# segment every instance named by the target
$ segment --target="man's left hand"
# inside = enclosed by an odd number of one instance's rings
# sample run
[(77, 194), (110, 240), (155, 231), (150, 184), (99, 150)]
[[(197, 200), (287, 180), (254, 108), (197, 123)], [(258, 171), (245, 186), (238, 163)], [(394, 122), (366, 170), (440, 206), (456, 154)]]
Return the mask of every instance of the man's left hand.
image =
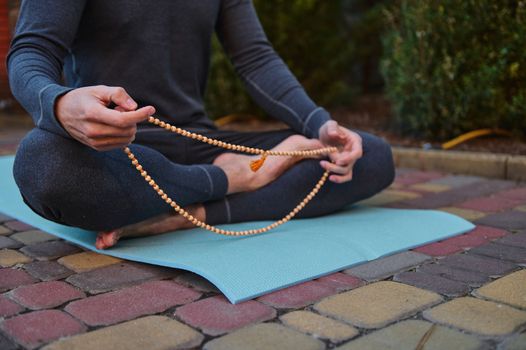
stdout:
[(329, 154), (331, 161), (323, 160), (320, 163), (321, 166), (332, 173), (329, 178), (330, 181), (337, 183), (342, 183), (350, 181), (353, 175), (353, 167), (356, 161), (361, 158), (363, 154), (362, 143), (362, 138), (356, 133), (346, 128), (339, 125), (336, 121), (330, 120), (321, 126), (319, 130), (319, 139), (325, 146), (337, 146), (341, 151)]

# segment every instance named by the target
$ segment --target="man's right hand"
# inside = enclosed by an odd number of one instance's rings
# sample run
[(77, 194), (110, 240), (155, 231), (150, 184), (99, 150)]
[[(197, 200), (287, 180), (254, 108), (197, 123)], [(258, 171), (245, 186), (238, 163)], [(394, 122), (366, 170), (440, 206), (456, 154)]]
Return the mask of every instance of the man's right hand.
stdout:
[[(55, 114), (58, 120), (67, 132), (76, 140), (98, 151), (104, 151), (127, 146), (135, 139), (135, 134), (137, 129), (136, 124), (146, 119), (155, 113), (154, 107), (148, 106), (137, 109), (137, 104), (122, 87), (108, 87), (103, 85), (78, 88), (67, 93), (58, 99), (55, 106)], [(115, 109), (107, 107), (112, 103), (116, 105)]]

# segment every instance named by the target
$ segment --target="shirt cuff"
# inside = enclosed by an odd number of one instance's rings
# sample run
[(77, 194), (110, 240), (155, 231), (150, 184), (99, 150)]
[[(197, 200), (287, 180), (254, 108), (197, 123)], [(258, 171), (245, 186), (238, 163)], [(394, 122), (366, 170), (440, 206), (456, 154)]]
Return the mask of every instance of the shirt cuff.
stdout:
[(305, 122), (303, 134), (310, 138), (319, 138), (319, 130), (321, 126), (331, 119), (330, 115), (323, 107), (319, 107), (314, 110), (311, 113), (307, 118)]
[(62, 126), (56, 117), (55, 112), (55, 104), (57, 99), (74, 88), (66, 87), (56, 84), (49, 84), (39, 91), (40, 115), (35, 125), (40, 128), (68, 138), (71, 136), (68, 133)]

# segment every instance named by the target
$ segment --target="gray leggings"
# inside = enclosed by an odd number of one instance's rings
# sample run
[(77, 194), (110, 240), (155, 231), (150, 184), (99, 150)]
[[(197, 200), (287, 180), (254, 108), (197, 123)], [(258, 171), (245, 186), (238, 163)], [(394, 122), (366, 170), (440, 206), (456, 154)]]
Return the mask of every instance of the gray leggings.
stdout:
[[(97, 231), (118, 228), (173, 211), (158, 196), (131, 165), (126, 155), (120, 150), (97, 152), (73, 140), (36, 128), (25, 137), (17, 152), (14, 169), (14, 176), (25, 202), (38, 214), (50, 220), (63, 224)], [(288, 213), (312, 188), (324, 172), (317, 160), (302, 160), (273, 182), (259, 190), (226, 196), (227, 182), (226, 176), (221, 169), (211, 164), (215, 158), (225, 150), (148, 126), (139, 129), (134, 143), (130, 147), (145, 168), (165, 191), (182, 206), (202, 202), (206, 208), (207, 222), (211, 224), (232, 223), (244, 221), (279, 219)], [(342, 184), (327, 182), (317, 196), (299, 213), (298, 217), (310, 217), (324, 215), (338, 210), (345, 206), (374, 195), (391, 184), (394, 177), (394, 167), (390, 146), (379, 138), (364, 132), (357, 131), (363, 139), (363, 157), (355, 164), (352, 181)], [(227, 142), (268, 149), (273, 147), (295, 132), (289, 130), (262, 132), (238, 132), (187, 128)]]

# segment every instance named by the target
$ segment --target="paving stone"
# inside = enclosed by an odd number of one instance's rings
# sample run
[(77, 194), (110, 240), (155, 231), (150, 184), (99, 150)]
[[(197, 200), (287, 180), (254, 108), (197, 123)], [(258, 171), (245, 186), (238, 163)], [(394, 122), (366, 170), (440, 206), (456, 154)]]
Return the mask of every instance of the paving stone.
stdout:
[(435, 304), (439, 303), (442, 299), (438, 294), (428, 291), (396, 282), (386, 281), (381, 281), (346, 292), (326, 298), (314, 306), (318, 312), (363, 328), (380, 328), (390, 323), (411, 315), (419, 311)]
[(38, 261), (26, 264), (22, 267), (33, 276), (43, 281), (50, 281), (54, 280), (63, 279), (74, 273), (70, 270), (54, 261)]
[(0, 250), (0, 266), (5, 267), (9, 267), (17, 264), (21, 264), (26, 263), (32, 261), (32, 259), (31, 259), (25, 255), (15, 250), (9, 249), (4, 249)]
[(447, 207), (473, 198), (482, 197), (507, 189), (514, 187), (514, 183), (510, 181), (496, 180), (484, 180), (449, 191), (425, 196), (421, 198), (413, 199), (405, 202), (408, 206), (424, 209), (435, 209), (441, 207)]
[(474, 248), (470, 250), (470, 254), (474, 254), (487, 256), (496, 258), (498, 259), (512, 261), (520, 264), (522, 263), (526, 263), (526, 249), (507, 245), (503, 245), (490, 242), (490, 243)]
[(20, 250), (29, 256), (30, 256), (38, 260), (53, 260), (63, 256), (73, 254), (82, 250), (77, 247), (67, 243), (63, 241), (48, 241), (46, 242), (36, 243), (24, 247)]
[[(515, 208), (514, 209), (514, 210), (519, 211), (526, 212), (526, 205), (523, 205), (519, 206)], [(0, 235), (1, 233), (1, 227), (0, 229)]]
[(488, 241), (487, 239), (479, 235), (462, 234), (462, 235), (457, 236), (444, 240), (444, 244), (445, 243), (449, 245), (453, 245), (463, 249), (468, 249), (482, 245), (487, 243)]
[(205, 333), (214, 336), (226, 333), (248, 325), (272, 319), (277, 315), (274, 309), (254, 300), (251, 300), (237, 304), (232, 304), (222, 296), (209, 297), (177, 308), (175, 315), (187, 324), (200, 329)]
[(490, 213), (497, 212), (512, 208), (522, 203), (521, 201), (499, 197), (493, 196), (489, 197), (475, 198), (456, 205), (457, 206), (463, 208), (480, 211), (481, 212)]
[(170, 269), (152, 265), (124, 262), (73, 275), (67, 278), (66, 281), (80, 288), (85, 291), (95, 294), (117, 289), (150, 280), (155, 280), (173, 277), (177, 273), (175, 269)]
[(466, 283), (450, 280), (440, 276), (418, 272), (410, 271), (412, 272), (405, 272), (395, 275), (393, 279), (395, 281), (411, 285), (417, 287), (433, 291), (446, 296), (455, 297), (465, 295), (469, 292), (470, 288)]
[(13, 231), (2, 225), (0, 225), (0, 235), (9, 235), (13, 233)]
[(4, 223), (5, 222), (14, 220), (13, 218), (2, 213), (0, 213), (0, 223)]
[(187, 303), (199, 298), (201, 294), (195, 291), (171, 281), (152, 281), (136, 286), (127, 288), (113, 292), (103, 294), (72, 302), (66, 306), (65, 311), (66, 311), (90, 326), (109, 325), (139, 317), (140, 316), (162, 312), (173, 306)]
[(518, 187), (512, 189), (496, 193), (496, 196), (511, 199), (523, 201), (526, 201), (526, 187)]
[(5, 236), (0, 236), (0, 249), (9, 248), (15, 249), (24, 246), (20, 243), (22, 242), (17, 241)]
[(526, 350), (526, 333), (523, 333), (513, 338), (507, 339), (503, 346), (499, 347), (499, 349), (506, 350)]
[(409, 173), (401, 175), (396, 177), (396, 182), (401, 184), (408, 185), (413, 185), (419, 183), (427, 182), (441, 178), (442, 178), (446, 175), (438, 172), (428, 171), (414, 171)]
[[(376, 350), (399, 349), (417, 349), (420, 342), (425, 335), (434, 325), (426, 321), (414, 320), (406, 320), (380, 330), (374, 332), (336, 348), (336, 350)], [(435, 325), (427, 341), (422, 349), (432, 349), (436, 350), (447, 349), (477, 350), (488, 349), (490, 348), (474, 336), (468, 335), (443, 326)]]
[(503, 237), (509, 234), (507, 231), (500, 229), (492, 227), (487, 226), (477, 225), (474, 230), (473, 230), (466, 234), (476, 236), (480, 236), (487, 240), (492, 240)]
[(515, 309), (505, 305), (469, 297), (460, 297), (423, 312), (423, 316), (430, 321), (440, 323), (484, 336), (493, 337), (499, 337), (509, 335), (526, 323), (526, 312)]
[(48, 282), (44, 282), (18, 287), (9, 293), (11, 298), (27, 308), (33, 310), (53, 308), (63, 304), (68, 301), (85, 297), (85, 294), (65, 282), (57, 281), (52, 281)]
[(12, 341), (0, 333), (0, 349), (5, 350), (16, 350), (20, 349), (18, 345), (17, 345)]
[(526, 248), (526, 232), (522, 233), (512, 234), (505, 237), (496, 241), (495, 243), (517, 247), (524, 248)]
[(10, 299), (8, 298), (4, 295), (0, 295), (0, 318), (15, 315), (19, 313), (24, 310), (24, 308)]
[(469, 221), (473, 221), (481, 218), (487, 215), (486, 213), (481, 212), (474, 210), (462, 208), (452, 207), (441, 207), (443, 208), (438, 208), (438, 210), (444, 211), (461, 217)]
[(202, 343), (204, 336), (187, 326), (177, 321), (164, 316), (148, 316), (109, 327), (102, 328), (91, 332), (59, 340), (42, 349), (49, 350), (88, 350), (101, 349), (124, 350), (147, 350), (186, 349), (195, 348)]
[(274, 307), (279, 308), (299, 308), (313, 303), (325, 297), (336, 293), (336, 289), (325, 284), (314, 281), (310, 281), (279, 290), (276, 291), (257, 298), (257, 300)]
[(76, 254), (65, 256), (59, 259), (58, 262), (59, 263), (74, 271), (78, 273), (87, 271), (102, 267), (108, 266), (117, 263), (122, 262), (122, 260), (117, 258), (92, 252), (83, 252)]
[(53, 235), (44, 232), (39, 230), (31, 230), (29, 231), (19, 232), (12, 235), (10, 237), (19, 241), (26, 245), (30, 245), (36, 243), (44, 242), (52, 240), (58, 240), (59, 238)]
[(16, 232), (33, 230), (36, 229), (32, 226), (17, 220), (13, 220), (11, 221), (7, 221), (2, 224), (11, 230)]
[(417, 184), (410, 186), (410, 189), (419, 191), (426, 192), (438, 193), (450, 190), (452, 188), (449, 186), (441, 184), (431, 183), (427, 182), (429, 183), (423, 183)]
[(486, 275), (478, 272), (460, 269), (449, 266), (437, 264), (426, 264), (419, 267), (417, 271), (428, 274), (432, 274), (456, 281), (464, 282), (471, 286), (479, 286), (491, 279)]
[(390, 203), (417, 198), (421, 196), (414, 192), (403, 191), (399, 190), (386, 190), (368, 199), (364, 200), (360, 202), (361, 205), (374, 206), (381, 206)]
[(8, 268), (2, 268), (0, 271), (0, 292), (12, 289), (22, 285), (30, 284), (36, 282), (36, 280), (24, 271), (16, 269)]
[(186, 272), (177, 276), (174, 280), (179, 283), (184, 285), (195, 289), (202, 292), (215, 292), (220, 293), (219, 289), (206, 279), (199, 275), (192, 272)]
[(483, 218), (476, 220), (477, 224), (492, 226), (509, 230), (518, 230), (526, 228), (526, 212), (512, 210), (487, 216)]
[(440, 184), (449, 186), (453, 188), (458, 188), (477, 183), (485, 181), (485, 179), (481, 177), (461, 175), (450, 175), (429, 181), (430, 184)]
[(301, 332), (306, 333), (318, 338), (328, 339), (332, 342), (341, 342), (354, 337), (359, 334), (359, 331), (355, 328), (351, 326), (329, 318), (311, 312), (303, 311), (294, 311), (281, 316), (280, 319), (282, 323)]
[(32, 349), (62, 337), (69, 336), (85, 331), (87, 328), (64, 312), (57, 310), (43, 310), (24, 314), (3, 321), (0, 326), (6, 333), (20, 344), (27, 348)]
[(442, 259), (438, 260), (438, 264), (460, 269), (479, 272), (488, 276), (501, 276), (516, 269), (516, 265), (510, 262), (500, 260), (488, 257), (464, 254), (459, 254), (446, 257)]
[(320, 350), (325, 349), (325, 345), (321, 341), (278, 324), (272, 323), (264, 323), (247, 327), (238, 330), (219, 338), (212, 340), (205, 344), (203, 349), (208, 350), (272, 350), (276, 349), (285, 350), (295, 350), (299, 349), (306, 350)]
[(414, 252), (418, 252), (424, 254), (435, 257), (440, 257), (449, 255), (457, 253), (463, 251), (462, 248), (455, 245), (448, 244), (447, 242), (437, 242), (429, 244), (413, 249)]
[(520, 308), (526, 309), (526, 270), (520, 270), (492, 282), (474, 291), (473, 294), (480, 297), (507, 304)]
[(398, 272), (404, 271), (421, 264), (426, 261), (431, 259), (431, 257), (417, 252), (409, 251), (399, 253), (378, 259), (344, 270), (344, 272), (368, 281), (373, 281), (382, 279), (390, 276)]
[(326, 285), (333, 288), (337, 291), (341, 291), (353, 289), (363, 285), (364, 281), (354, 276), (349, 275), (344, 273), (339, 272), (335, 273), (316, 279), (315, 281)]

